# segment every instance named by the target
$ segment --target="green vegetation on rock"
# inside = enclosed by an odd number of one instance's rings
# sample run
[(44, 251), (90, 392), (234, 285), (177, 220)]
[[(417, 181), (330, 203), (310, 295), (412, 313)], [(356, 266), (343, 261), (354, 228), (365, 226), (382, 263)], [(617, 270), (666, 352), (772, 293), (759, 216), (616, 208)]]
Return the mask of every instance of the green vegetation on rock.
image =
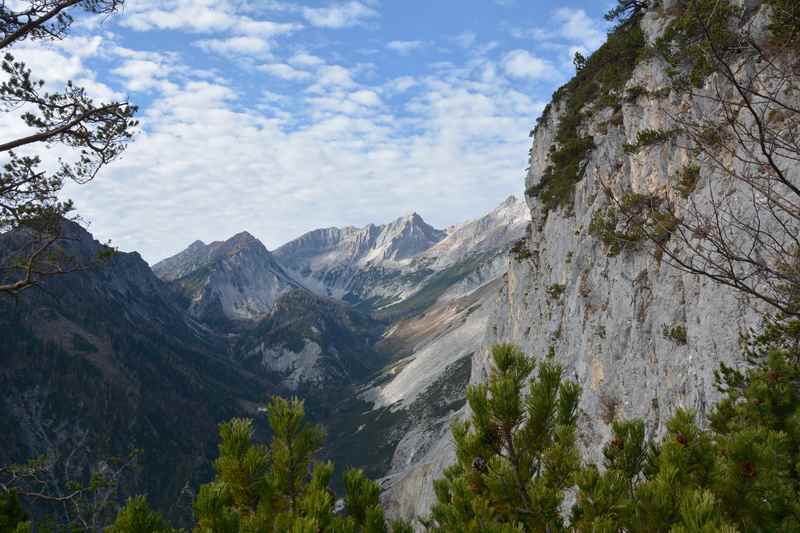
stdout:
[(741, 14), (740, 9), (732, 5), (729, 0), (693, 0), (681, 6), (680, 12), (669, 24), (665, 32), (654, 44), (655, 49), (669, 64), (668, 74), (677, 87), (701, 87), (708, 76), (716, 70), (713, 58), (717, 55), (726, 56), (737, 52), (737, 37), (733, 20)]
[(686, 345), (688, 341), (687, 332), (685, 326), (682, 324), (676, 324), (672, 326), (664, 325), (662, 331), (664, 337), (672, 341), (678, 345)]
[(619, 108), (624, 95), (624, 86), (630, 79), (634, 69), (646, 48), (644, 35), (638, 23), (638, 10), (630, 24), (621, 24), (609, 35), (605, 44), (583, 61), (574, 78), (554, 94), (553, 103), (545, 109), (537, 129), (550, 120), (553, 113), (553, 106), (562, 108), (553, 144), (549, 154), (550, 162), (538, 184), (527, 190), (528, 195), (539, 198), (545, 212), (558, 208), (571, 209), (574, 201), (574, 186), (584, 178), (588, 156), (595, 147), (593, 138), (581, 130), (587, 117), (605, 108)]
[(643, 148), (656, 145), (661, 144), (666, 142), (675, 136), (677, 132), (674, 130), (662, 130), (646, 129), (638, 132), (634, 143), (627, 143), (623, 144), (623, 149), (625, 153), (630, 154), (638, 153)]
[(781, 46), (792, 47), (796, 50), (800, 43), (800, 4), (795, 0), (765, 0), (765, 3), (771, 7), (773, 11), (773, 16), (770, 25), (771, 36), (774, 44)]
[(562, 284), (553, 284), (549, 286), (545, 289), (545, 291), (550, 299), (556, 300), (560, 299), (563, 294), (565, 290), (565, 286)]
[(676, 188), (680, 194), (684, 199), (688, 199), (690, 195), (694, 192), (700, 179), (700, 167), (695, 164), (690, 164), (681, 169), (678, 175)]
[(510, 251), (511, 255), (519, 262), (521, 262), (532, 257), (532, 255), (528, 247), (528, 243), (527, 239), (521, 239), (515, 243), (512, 247)]
[(607, 246), (608, 257), (614, 257), (626, 250), (635, 250), (645, 238), (661, 243), (666, 243), (677, 226), (678, 220), (664, 201), (659, 196), (636, 193), (626, 193), (616, 205), (596, 210), (589, 226), (589, 234), (601, 240)]

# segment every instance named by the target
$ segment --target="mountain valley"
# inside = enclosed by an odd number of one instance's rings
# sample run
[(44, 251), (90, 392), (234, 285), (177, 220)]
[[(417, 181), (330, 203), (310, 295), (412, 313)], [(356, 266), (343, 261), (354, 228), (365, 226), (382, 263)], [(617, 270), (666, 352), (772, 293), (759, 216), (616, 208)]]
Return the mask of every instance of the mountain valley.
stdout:
[[(133, 533), (231, 533), (274, 532), (379, 533), (551, 531), (677, 532), (800, 531), (800, 33), (800, 3), (790, 0), (614, 0), (604, 18), (597, 5), (567, 6), (557, 0), (530, 7), (511, 1), (460, 4), (465, 20), (481, 13), (497, 27), (474, 34), (450, 10), (427, 37), (416, 6), (367, 0), (327, 2), (325, 7), (279, 2), (161, 2), (156, 9), (122, 0), (0, 2), (1, 49), (18, 41), (20, 58), (5, 54), (0, 95), (6, 118), (21, 119), (29, 134), (0, 145), (0, 509), (0, 533), (52, 532)], [(51, 52), (55, 71), (66, 58), (82, 77), (61, 87), (33, 77), (31, 50)], [(373, 44), (389, 18), (420, 40)], [(131, 16), (100, 34), (92, 21), (129, 7)], [(502, 197), (515, 188), (507, 177), (526, 165), (523, 198)], [(168, 257), (154, 264), (97, 239), (112, 237), (150, 257)], [(444, 228), (430, 224), (408, 205), (446, 220), (483, 214)], [(96, 198), (80, 188), (113, 162)], [(141, 124), (136, 102), (95, 103), (128, 92), (144, 100)], [(334, 220), (373, 224), (327, 227)], [(553, 83), (570, 78), (549, 97)]]
[[(99, 379), (112, 403), (99, 402), (91, 386), (67, 393), (65, 382), (54, 388), (52, 374), (38, 374), (18, 365), (8, 365), (2, 376), (8, 390), (19, 390), (23, 402), (4, 400), (3, 421), (24, 429), (0, 459), (8, 462), (47, 451), (49, 443), (62, 454), (74, 446), (86, 448), (82, 456), (73, 460), (74, 474), (87, 471), (101, 456), (123, 456), (130, 451), (115, 435), (132, 435), (137, 446), (147, 449), (143, 464), (148, 471), (165, 459), (177, 467), (127, 487), (132, 492), (143, 482), (156, 503), (174, 501), (184, 485), (194, 487), (207, 472), (216, 439), (215, 424), (233, 416), (253, 416), (271, 394), (298, 395), (306, 400), (309, 416), (325, 425), (330, 436), (324, 454), (341, 464), (362, 467), (371, 476), (390, 481), (420, 458), (448, 427), (449, 417), (463, 405), (473, 357), (481, 341), (506, 267), (508, 250), (526, 234), (529, 225), (526, 205), (512, 197), (486, 216), (442, 231), (431, 227), (416, 213), (385, 225), (313, 231), (271, 252), (247, 232), (207, 245), (200, 241), (149, 269), (137, 254), (115, 254), (108, 263), (66, 278), (48, 280), (31, 298), (10, 307), (2, 326), (12, 332), (27, 318), (33, 325), (30, 331), (20, 329), (4, 356), (22, 362), (44, 346), (54, 359), (48, 373), (72, 364), (77, 379)], [(67, 252), (90, 260), (105, 249), (78, 225), (69, 226), (80, 246)], [(58, 405), (92, 405), (92, 412), (57, 413)], [(19, 380), (23, 374), (41, 382), (33, 397)], [(55, 443), (51, 435), (56, 419), (62, 428)], [(205, 409), (186, 408), (191, 403), (206, 402)], [(180, 435), (202, 437), (182, 444)], [(185, 517), (186, 509), (173, 510), (177, 518)], [(179, 448), (163, 447), (155, 442), (175, 443)], [(192, 418), (170, 418), (191, 411)]]

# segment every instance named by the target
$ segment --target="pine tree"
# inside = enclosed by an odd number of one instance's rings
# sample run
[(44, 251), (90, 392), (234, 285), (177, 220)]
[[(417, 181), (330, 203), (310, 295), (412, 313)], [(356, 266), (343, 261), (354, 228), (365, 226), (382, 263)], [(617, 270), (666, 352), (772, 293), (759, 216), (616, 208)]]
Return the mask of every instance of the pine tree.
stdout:
[(150, 509), (145, 498), (142, 495), (128, 500), (126, 505), (118, 513), (115, 521), (110, 527), (106, 529), (106, 533), (171, 533), (175, 531), (164, 519), (160, 514), (155, 512)]
[(711, 427), (715, 434), (718, 453), (718, 479), (715, 489), (727, 513), (745, 531), (800, 531), (800, 320), (780, 317), (765, 319), (765, 325), (760, 331), (747, 338), (745, 357), (751, 366), (744, 372), (723, 365), (717, 375), (718, 387), (726, 394), (710, 416)]
[(215, 464), (216, 478), (201, 488), (194, 505), (197, 518), (196, 533), (284, 532), (301, 533), (411, 533), (409, 525), (398, 522), (388, 527), (379, 500), (380, 489), (376, 483), (367, 479), (361, 470), (351, 469), (345, 473), (346, 494), (344, 515), (335, 514), (336, 496), (330, 488), (334, 467), (332, 463), (315, 461), (315, 456), (322, 446), (325, 436), (321, 428), (305, 421), (303, 402), (297, 399), (287, 400), (275, 397), (266, 410), (274, 438), (269, 446), (254, 443), (253, 420), (235, 419), (220, 426), (220, 455)]
[(617, 0), (617, 5), (605, 14), (605, 19), (608, 21), (617, 21), (618, 25), (622, 26), (626, 25), (644, 9), (648, 7), (650, 2), (647, 0)]
[(30, 530), (30, 525), (27, 514), (23, 509), (20, 501), (16, 493), (12, 491), (5, 492), (0, 490), (0, 533), (22, 533)]
[(452, 430), (456, 444), (457, 462), (445, 472), (445, 478), (434, 483), (437, 499), (427, 524), (431, 531), (492, 532), (531, 531), (560, 531), (565, 529), (561, 511), (564, 500), (564, 491), (571, 486), (580, 462), (575, 440), (576, 413), (580, 390), (577, 384), (562, 379), (563, 368), (554, 362), (551, 354), (541, 363), (536, 378), (529, 379), (536, 364), (517, 348), (511, 345), (497, 345), (492, 350), (494, 366), (488, 383), (469, 387), (467, 396), (472, 415), (468, 421), (454, 423)]

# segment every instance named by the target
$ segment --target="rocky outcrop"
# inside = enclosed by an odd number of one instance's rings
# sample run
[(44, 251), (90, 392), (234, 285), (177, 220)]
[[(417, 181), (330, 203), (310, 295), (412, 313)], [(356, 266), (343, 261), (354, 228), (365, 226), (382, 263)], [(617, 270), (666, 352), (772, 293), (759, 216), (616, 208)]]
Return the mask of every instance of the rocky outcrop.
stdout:
[(415, 262), (436, 270), (442, 269), (462, 261), (471, 255), (502, 250), (525, 236), (530, 218), (530, 214), (525, 203), (510, 195), (505, 201), (492, 211), (477, 219), (449, 228), (447, 238), (433, 246), (416, 258)]

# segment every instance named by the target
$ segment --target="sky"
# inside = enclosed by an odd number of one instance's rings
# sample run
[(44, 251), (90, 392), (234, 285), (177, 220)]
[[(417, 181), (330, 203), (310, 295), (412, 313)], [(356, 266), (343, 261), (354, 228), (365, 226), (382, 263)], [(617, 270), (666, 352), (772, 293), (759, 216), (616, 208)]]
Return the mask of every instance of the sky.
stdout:
[[(96, 239), (109, 240), (123, 251), (138, 251), (151, 264), (178, 252), (195, 240), (223, 240), (246, 229), (272, 249), (315, 228), (387, 222), (414, 211), (439, 228), (482, 216), (512, 194), (521, 198), (532, 126), (555, 89), (572, 77), (574, 51), (590, 52), (605, 41), (607, 2), (582, 0), (127, 0), (123, 11), (112, 17), (80, 18), (67, 39), (54, 42), (24, 42), (11, 50), (55, 91), (69, 79), (85, 87), (98, 100), (126, 100), (139, 105), (140, 130), (126, 152), (90, 183), (65, 189)], [(0, 124), (9, 136), (25, 129), (5, 115)], [(54, 146), (50, 158), (63, 154)]]

